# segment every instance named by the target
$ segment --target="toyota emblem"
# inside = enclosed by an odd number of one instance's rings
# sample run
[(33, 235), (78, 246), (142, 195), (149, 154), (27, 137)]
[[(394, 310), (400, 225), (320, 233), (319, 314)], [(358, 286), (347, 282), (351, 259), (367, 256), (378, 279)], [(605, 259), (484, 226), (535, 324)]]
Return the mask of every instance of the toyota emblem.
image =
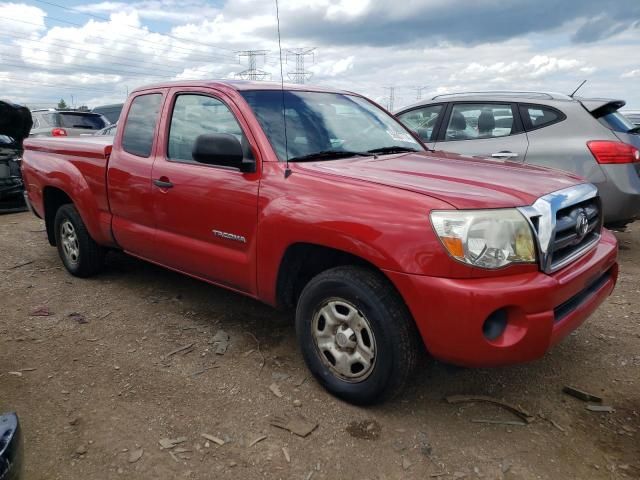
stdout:
[(576, 221), (576, 228), (577, 240), (580, 241), (585, 237), (588, 232), (589, 227), (589, 223), (587, 215), (584, 211), (579, 211)]

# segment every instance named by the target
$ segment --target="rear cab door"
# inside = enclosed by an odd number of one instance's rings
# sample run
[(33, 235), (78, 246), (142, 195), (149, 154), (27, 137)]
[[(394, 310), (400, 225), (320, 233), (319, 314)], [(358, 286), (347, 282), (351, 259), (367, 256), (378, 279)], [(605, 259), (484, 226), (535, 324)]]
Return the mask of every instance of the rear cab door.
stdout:
[(112, 215), (112, 229), (114, 237), (121, 248), (130, 253), (140, 257), (149, 259), (154, 257), (155, 227), (154, 219), (151, 177), (153, 162), (157, 145), (158, 122), (166, 96), (166, 89), (155, 89), (143, 91), (133, 94), (123, 115), (122, 126), (117, 131), (111, 156), (108, 163), (107, 178), (109, 204)]
[(441, 127), (438, 131), (434, 149), (465, 155), (485, 157), (501, 160), (524, 161), (528, 147), (528, 141), (518, 114), (517, 107), (514, 103), (508, 102), (471, 101), (467, 102), (454, 102), (449, 105), (445, 113)]
[[(256, 239), (258, 211), (258, 193), (261, 168), (258, 149), (251, 147), (252, 138), (249, 126), (233, 99), (219, 91), (198, 87), (171, 88), (160, 126), (159, 147), (152, 171), (153, 218), (157, 229), (155, 261), (176, 270), (246, 293), (256, 294)], [(220, 165), (200, 163), (192, 158), (192, 151), (197, 136), (209, 133), (228, 133), (236, 136), (243, 146), (246, 159), (255, 159), (257, 171), (245, 174), (237, 169)]]

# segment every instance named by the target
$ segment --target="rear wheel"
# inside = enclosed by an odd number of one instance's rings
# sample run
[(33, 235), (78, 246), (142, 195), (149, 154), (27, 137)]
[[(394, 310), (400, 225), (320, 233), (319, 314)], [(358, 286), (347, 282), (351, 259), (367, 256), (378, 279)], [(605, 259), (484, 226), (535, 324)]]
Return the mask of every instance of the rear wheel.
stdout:
[(99, 246), (90, 236), (75, 206), (71, 204), (61, 206), (56, 213), (54, 225), (58, 253), (66, 268), (72, 275), (80, 277), (88, 277), (97, 273), (104, 267), (105, 249)]
[(399, 392), (406, 383), (415, 367), (419, 350), (418, 337), (413, 319), (395, 289), (380, 273), (361, 267), (350, 266), (330, 269), (313, 278), (303, 290), (296, 310), (296, 326), (298, 341), (308, 367), (321, 384), (334, 395), (356, 404), (371, 404), (390, 398)]

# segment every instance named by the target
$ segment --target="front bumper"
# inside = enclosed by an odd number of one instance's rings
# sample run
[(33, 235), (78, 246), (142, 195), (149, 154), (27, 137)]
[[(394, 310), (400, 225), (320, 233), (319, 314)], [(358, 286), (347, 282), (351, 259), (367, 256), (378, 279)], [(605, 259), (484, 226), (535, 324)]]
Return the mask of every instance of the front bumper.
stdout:
[[(591, 315), (613, 290), (618, 276), (617, 251), (617, 239), (605, 229), (598, 245), (583, 257), (550, 276), (541, 272), (477, 279), (451, 279), (390, 272), (386, 273), (399, 290), (412, 313), (427, 349), (434, 357), (447, 362), (472, 367), (487, 367), (526, 362), (542, 357), (546, 351), (576, 328)], [(482, 326), (491, 314), (502, 309), (507, 313), (507, 325), (502, 334), (492, 340), (486, 339)]]
[(0, 480), (19, 480), (21, 477), (23, 453), (22, 446), (21, 430), (18, 418), (15, 414), (11, 413), (12, 414), (0, 415)]

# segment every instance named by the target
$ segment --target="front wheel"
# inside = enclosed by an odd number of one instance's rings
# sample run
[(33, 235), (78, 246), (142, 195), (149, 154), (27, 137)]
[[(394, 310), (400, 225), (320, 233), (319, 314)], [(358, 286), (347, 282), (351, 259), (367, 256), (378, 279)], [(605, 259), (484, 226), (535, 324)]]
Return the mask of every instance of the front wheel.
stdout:
[(362, 267), (349, 266), (330, 269), (313, 278), (304, 289), (299, 300), (296, 313), (296, 329), (299, 344), (307, 366), (322, 385), (333, 394), (354, 404), (372, 404), (389, 398), (401, 391), (415, 367), (419, 350), (418, 336), (413, 319), (404, 303), (394, 288), (382, 274)]
[(104, 265), (105, 249), (99, 246), (90, 236), (75, 206), (71, 204), (61, 206), (56, 213), (54, 224), (56, 243), (59, 255), (65, 267), (72, 275), (80, 277), (88, 277), (99, 272)]

